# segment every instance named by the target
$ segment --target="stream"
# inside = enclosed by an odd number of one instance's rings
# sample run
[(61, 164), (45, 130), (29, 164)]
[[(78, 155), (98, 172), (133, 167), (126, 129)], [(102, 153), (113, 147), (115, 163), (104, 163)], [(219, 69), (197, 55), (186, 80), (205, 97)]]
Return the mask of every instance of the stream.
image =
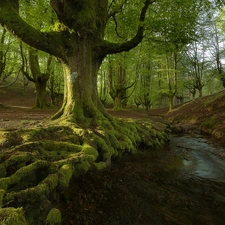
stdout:
[(209, 178), (214, 179), (221, 180), (225, 181), (225, 161), (214, 154), (218, 151), (218, 148), (222, 148), (221, 146), (217, 146), (203, 137), (199, 136), (191, 137), (193, 136), (171, 136), (171, 141), (170, 148), (174, 149), (177, 154), (182, 156), (180, 158), (182, 164), (179, 169), (184, 170), (194, 176), (201, 178)]
[(181, 136), (173, 134), (169, 145), (162, 149), (148, 149), (140, 151), (137, 155), (126, 155), (119, 160), (114, 162), (112, 167), (99, 173), (91, 172), (74, 180), (74, 184), (71, 184), (66, 194), (65, 199), (61, 204), (64, 220), (64, 225), (163, 225), (225, 225), (225, 168), (224, 147), (214, 143), (206, 137), (199, 135), (192, 136), (184, 135)]
[[(174, 152), (174, 161), (166, 166), (164, 170), (165, 174), (164, 178), (156, 181), (156, 184), (160, 186), (165, 205), (157, 210), (167, 217), (171, 224), (186, 224), (184, 225), (192, 224), (225, 225), (225, 160), (220, 157), (217, 153), (224, 149), (223, 147), (215, 144), (203, 136), (199, 135), (195, 136), (181, 135), (183, 136), (175, 135), (171, 135), (171, 142), (169, 146), (169, 149)], [(165, 199), (165, 195), (167, 195), (168, 200)], [(161, 194), (155, 193), (159, 196)]]

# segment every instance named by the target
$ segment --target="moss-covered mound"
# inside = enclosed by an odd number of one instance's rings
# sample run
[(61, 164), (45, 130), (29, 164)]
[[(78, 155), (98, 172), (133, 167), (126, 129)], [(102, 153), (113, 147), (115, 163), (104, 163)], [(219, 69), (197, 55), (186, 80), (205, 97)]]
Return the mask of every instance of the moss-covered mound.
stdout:
[(58, 125), (50, 125), (43, 127), (34, 128), (29, 130), (3, 131), (0, 134), (1, 147), (0, 158), (0, 224), (20, 225), (27, 224), (31, 225), (52, 224), (61, 224), (61, 214), (57, 207), (60, 195), (67, 190), (70, 183), (71, 178), (85, 173), (89, 170), (99, 170), (109, 166), (113, 158), (121, 157), (125, 153), (132, 154), (136, 153), (141, 145), (150, 148), (160, 148), (168, 139), (167, 130), (166, 125), (159, 123), (146, 121), (130, 122), (112, 118), (110, 123), (99, 122), (98, 125), (87, 129), (82, 129), (74, 124)]
[[(174, 124), (176, 129), (178, 128), (179, 131), (182, 131), (186, 124), (190, 124), (195, 125), (199, 129), (204, 132), (210, 134), (214, 137), (223, 140), (225, 137), (225, 116), (224, 112), (225, 104), (225, 91), (221, 91), (221, 92), (208, 96), (196, 99), (196, 100), (183, 104), (167, 114), (166, 116), (170, 123)], [(187, 129), (191, 127), (187, 127)]]

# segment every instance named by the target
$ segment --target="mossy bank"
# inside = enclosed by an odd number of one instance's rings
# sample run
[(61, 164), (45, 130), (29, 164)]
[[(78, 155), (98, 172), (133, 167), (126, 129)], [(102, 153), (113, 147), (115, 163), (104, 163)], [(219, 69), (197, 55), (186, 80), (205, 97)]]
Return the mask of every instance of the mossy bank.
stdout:
[(98, 125), (85, 129), (73, 124), (56, 125), (55, 123), (50, 123), (44, 126), (31, 129), (10, 131), (2, 131), (0, 139), (1, 140), (0, 167), (0, 224), (4, 225), (9, 224), (20, 225), (27, 224), (31, 225), (52, 224), (63, 224), (61, 213), (57, 207), (60, 200), (60, 195), (66, 191), (70, 184), (71, 179), (76, 179), (79, 175), (84, 174), (90, 170), (101, 170), (110, 166), (112, 161), (121, 157), (125, 154), (135, 154), (140, 147), (147, 147), (151, 152), (151, 149), (160, 148), (168, 141), (168, 130), (166, 124), (146, 120), (132, 121), (125, 121), (121, 119), (111, 118), (109, 123), (98, 123)]

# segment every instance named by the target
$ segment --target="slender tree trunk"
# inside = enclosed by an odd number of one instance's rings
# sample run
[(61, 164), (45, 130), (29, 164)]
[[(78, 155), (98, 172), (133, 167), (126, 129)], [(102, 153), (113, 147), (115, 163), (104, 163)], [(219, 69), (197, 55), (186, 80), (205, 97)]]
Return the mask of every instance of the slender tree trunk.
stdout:
[[(3, 72), (5, 68), (6, 63), (6, 59), (5, 57), (6, 53), (3, 51), (3, 47), (2, 50), (0, 47), (0, 83), (2, 79), (4, 79), (2, 76)], [(3, 46), (5, 42), (6, 33), (6, 29), (4, 28), (3, 27), (2, 35), (0, 39), (0, 45), (2, 45)]]
[(38, 79), (36, 82), (35, 80), (36, 94), (36, 99), (35, 103), (34, 108), (40, 108), (40, 109), (44, 108), (48, 105), (46, 101), (46, 89), (47, 81), (45, 80), (40, 81), (39, 83)]
[(169, 110), (173, 110), (174, 106), (174, 95), (173, 93), (171, 81), (169, 67), (169, 59), (167, 56), (166, 60), (166, 64), (167, 76), (168, 87), (169, 91), (168, 95), (169, 105)]
[(122, 102), (123, 98), (121, 97), (121, 93), (119, 93), (115, 96), (114, 101), (114, 109), (122, 109), (123, 107), (123, 103)]
[(22, 45), (20, 46), (21, 50), (21, 54), (23, 59), (22, 73), (26, 76), (28, 80), (34, 83), (36, 88), (36, 100), (34, 106), (34, 108), (44, 108), (49, 106), (46, 99), (46, 90), (47, 82), (50, 76), (50, 69), (52, 60), (52, 56), (49, 55), (47, 66), (47, 72), (45, 73), (41, 73), (40, 67), (39, 64), (38, 54), (37, 50), (31, 49), (30, 47), (29, 52), (29, 62), (31, 71), (31, 75), (24, 69), (26, 65), (25, 65), (23, 52), (22, 49)]

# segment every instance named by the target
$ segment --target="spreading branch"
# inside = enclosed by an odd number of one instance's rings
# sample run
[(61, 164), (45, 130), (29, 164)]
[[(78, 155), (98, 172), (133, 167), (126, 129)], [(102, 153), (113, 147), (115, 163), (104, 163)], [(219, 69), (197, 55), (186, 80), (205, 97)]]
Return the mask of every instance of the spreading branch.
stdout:
[(142, 41), (144, 32), (144, 24), (143, 24), (145, 20), (148, 7), (156, 1), (154, 0), (146, 0), (140, 14), (139, 20), (139, 24), (138, 29), (136, 34), (131, 40), (121, 43), (112, 43), (105, 40), (103, 43), (102, 48), (102, 55), (104, 56), (108, 54), (112, 54), (119, 53), (124, 51), (128, 51), (135, 47)]
[(17, 73), (17, 74), (14, 80), (8, 84), (0, 86), (0, 88), (5, 88), (10, 86), (14, 84), (18, 79), (20, 73), (20, 69)]
[(63, 48), (59, 46), (64, 46), (65, 41), (64, 43), (63, 41), (64, 33), (62, 32), (42, 32), (36, 29), (27, 23), (19, 16), (18, 11), (19, 10), (15, 10), (15, 5), (12, 4), (11, 1), (5, 0), (1, 0), (0, 3), (0, 24), (24, 42), (29, 45), (35, 48), (46, 52), (62, 59), (66, 59), (65, 55), (65, 51), (66, 47)]
[(113, 0), (111, 4), (109, 7), (108, 19), (111, 17), (115, 17), (115, 15), (121, 11), (124, 5), (127, 1), (128, 0), (124, 0), (118, 5), (117, 6), (114, 10), (112, 10), (110, 11), (111, 8), (114, 2)]

